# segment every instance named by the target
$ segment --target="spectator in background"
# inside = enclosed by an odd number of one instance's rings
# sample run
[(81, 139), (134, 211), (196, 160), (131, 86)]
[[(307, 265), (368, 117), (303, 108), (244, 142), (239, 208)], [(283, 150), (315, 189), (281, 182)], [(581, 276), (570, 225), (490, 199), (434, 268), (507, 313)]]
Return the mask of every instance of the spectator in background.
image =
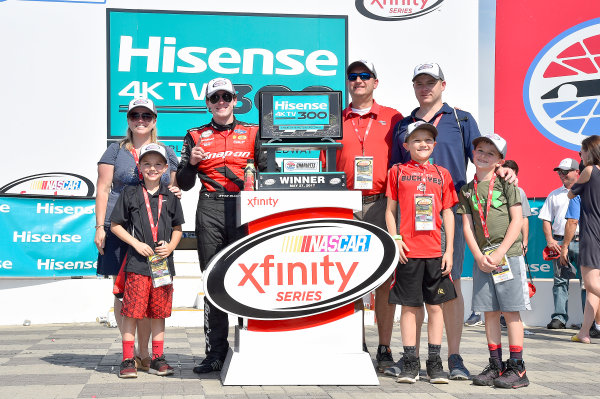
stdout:
[[(563, 241), (566, 221), (565, 216), (568, 207), (569, 201), (567, 194), (579, 176), (579, 168), (578, 164), (574, 159), (566, 158), (561, 161), (555, 169), (563, 185), (550, 193), (543, 205), (538, 216), (543, 222), (543, 230), (548, 248), (560, 254)], [(561, 275), (560, 259), (553, 260), (554, 276), (553, 292), (554, 304), (554, 312), (552, 315), (552, 319), (547, 326), (548, 329), (564, 329), (568, 320), (568, 297), (569, 279)]]
[(581, 195), (580, 244), (580, 259), (582, 276), (588, 293), (582, 326), (578, 334), (572, 336), (572, 341), (590, 343), (589, 330), (599, 307), (598, 299), (600, 295), (600, 211), (599, 207), (600, 201), (600, 136), (592, 135), (582, 141), (580, 154), (586, 167), (582, 172), (580, 177), (572, 187), (568, 198), (573, 198), (577, 195)]

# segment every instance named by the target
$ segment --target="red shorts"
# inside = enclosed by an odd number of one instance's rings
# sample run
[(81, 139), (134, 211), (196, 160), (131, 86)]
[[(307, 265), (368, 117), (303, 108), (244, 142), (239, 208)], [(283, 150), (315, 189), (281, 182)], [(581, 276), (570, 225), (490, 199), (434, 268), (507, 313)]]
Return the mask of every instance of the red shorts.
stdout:
[(125, 284), (123, 302), (121, 313), (124, 316), (137, 319), (147, 318), (158, 319), (164, 319), (170, 317), (172, 306), (173, 284), (163, 286), (154, 288), (150, 277), (134, 273), (128, 272)]

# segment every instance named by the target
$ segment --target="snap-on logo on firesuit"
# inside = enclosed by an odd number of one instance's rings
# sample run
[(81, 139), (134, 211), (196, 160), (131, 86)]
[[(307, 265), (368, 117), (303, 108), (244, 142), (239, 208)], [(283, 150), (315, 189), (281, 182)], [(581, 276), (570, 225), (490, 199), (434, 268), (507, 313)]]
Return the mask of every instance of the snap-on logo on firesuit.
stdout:
[(384, 282), (396, 265), (398, 257), (395, 241), (383, 230), (365, 222), (342, 219), (316, 219), (283, 224), (254, 233), (229, 245), (210, 262), (204, 277), (206, 295), (216, 306), (229, 313), (256, 319), (290, 319), (320, 313), (351, 303)]
[(399, 20), (404, 20), (419, 17), (429, 13), (433, 11), (440, 6), (443, 0), (355, 0), (355, 5), (358, 11), (367, 18), (384, 21)]
[(523, 94), (524, 105), (529, 118), (539, 132), (553, 142), (565, 148), (577, 151), (583, 139), (600, 131), (600, 17), (572, 27), (552, 39), (539, 53), (532, 62), (524, 81)]

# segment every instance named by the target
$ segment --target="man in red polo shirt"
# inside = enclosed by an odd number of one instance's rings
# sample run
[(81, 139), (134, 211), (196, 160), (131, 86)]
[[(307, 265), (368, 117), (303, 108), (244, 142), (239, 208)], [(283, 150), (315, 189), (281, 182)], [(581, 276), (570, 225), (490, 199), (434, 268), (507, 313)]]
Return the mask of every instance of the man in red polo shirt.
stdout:
[[(361, 189), (363, 198), (362, 211), (354, 213), (355, 219), (365, 221), (386, 230), (385, 216), (386, 204), (385, 196), (388, 165), (390, 157), (394, 126), (403, 118), (397, 110), (377, 104), (374, 100), (373, 93), (379, 84), (373, 63), (366, 60), (359, 60), (349, 64), (347, 68), (347, 83), (352, 102), (342, 113), (343, 129), (342, 149), (337, 152), (336, 163), (337, 170), (345, 172), (348, 189)], [(375, 290), (375, 312), (378, 326), (379, 344), (376, 357), (379, 372), (394, 364), (390, 347), (395, 305), (388, 303), (391, 275), (388, 281)]]

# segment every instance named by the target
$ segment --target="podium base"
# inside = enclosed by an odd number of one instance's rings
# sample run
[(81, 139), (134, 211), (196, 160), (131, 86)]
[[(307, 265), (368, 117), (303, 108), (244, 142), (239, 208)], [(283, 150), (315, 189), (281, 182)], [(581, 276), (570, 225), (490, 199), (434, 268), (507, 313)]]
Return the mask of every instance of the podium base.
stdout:
[(222, 385), (380, 385), (370, 355), (362, 350), (362, 310), (344, 318), (324, 325), (306, 329), (273, 332), (251, 331), (236, 326), (235, 335), (235, 346), (229, 349), (221, 374)]

